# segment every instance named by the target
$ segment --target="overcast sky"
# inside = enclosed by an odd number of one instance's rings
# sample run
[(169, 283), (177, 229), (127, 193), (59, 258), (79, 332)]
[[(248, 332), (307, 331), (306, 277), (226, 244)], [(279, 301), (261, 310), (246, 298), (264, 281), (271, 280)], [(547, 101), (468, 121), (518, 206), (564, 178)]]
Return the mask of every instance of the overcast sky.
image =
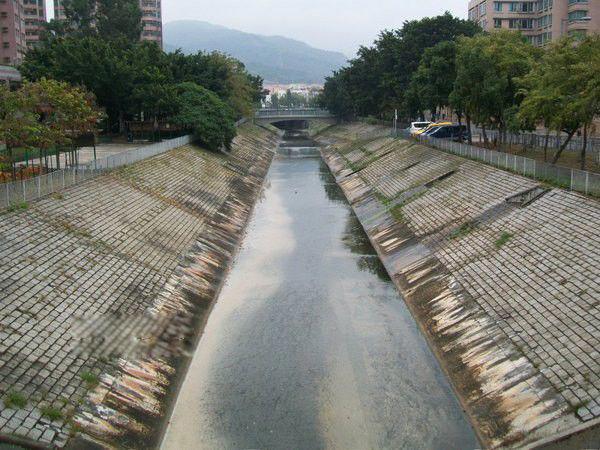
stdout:
[(376, 37), (380, 30), (400, 27), (405, 20), (440, 14), (447, 10), (460, 17), (466, 18), (468, 0), (313, 0), (163, 0), (163, 22), (185, 19), (197, 19), (247, 32), (270, 35), (279, 35), (301, 40), (313, 46), (324, 49), (340, 51), (351, 57), (361, 44), (370, 44)]

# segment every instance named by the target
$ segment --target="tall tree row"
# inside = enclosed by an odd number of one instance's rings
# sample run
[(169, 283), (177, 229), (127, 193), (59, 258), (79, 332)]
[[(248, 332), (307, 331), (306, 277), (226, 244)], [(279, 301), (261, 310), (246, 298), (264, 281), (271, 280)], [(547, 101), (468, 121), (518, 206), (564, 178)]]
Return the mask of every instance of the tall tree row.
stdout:
[(390, 118), (394, 109), (398, 109), (402, 117), (408, 120), (422, 118), (428, 111), (434, 118), (439, 110), (451, 111), (470, 128), (472, 123), (480, 127), (485, 142), (489, 143), (487, 130), (493, 129), (499, 133), (498, 142), (506, 142), (508, 134), (534, 130), (540, 126), (546, 128), (545, 155), (550, 133), (565, 136), (561, 148), (553, 155), (552, 162), (556, 163), (574, 135), (579, 132), (583, 135), (581, 167), (585, 166), (586, 143), (594, 118), (600, 114), (600, 36), (588, 36), (577, 40), (565, 38), (542, 49), (533, 46), (519, 32), (503, 31), (484, 33), (473, 24), (447, 15), (405, 23), (401, 30), (383, 32), (372, 47), (363, 47), (349, 65), (328, 78), (321, 99), (322, 105), (343, 118), (372, 116)]
[[(69, 0), (64, 3), (66, 19), (50, 23), (40, 45), (28, 52), (20, 70), (28, 80), (54, 79), (85, 87), (95, 94), (98, 102), (105, 110), (107, 115), (105, 130), (112, 132), (123, 132), (127, 120), (172, 121), (182, 110), (181, 95), (189, 91), (187, 83), (192, 83), (209, 91), (219, 99), (218, 107), (225, 109), (217, 116), (226, 119), (220, 134), (225, 140), (216, 146), (229, 145), (230, 139), (228, 129), (237, 119), (248, 115), (263, 96), (262, 79), (249, 73), (238, 60), (219, 53), (199, 53), (185, 56), (182, 52), (165, 53), (153, 42), (140, 42), (141, 16), (138, 0)], [(212, 95), (203, 95), (205, 109), (212, 110), (215, 106)], [(197, 134), (201, 138), (204, 128), (198, 123)], [(193, 100), (196, 107), (199, 96)]]
[(413, 96), (408, 94), (412, 78), (418, 68), (425, 50), (445, 41), (454, 41), (460, 36), (472, 36), (482, 30), (473, 22), (456, 18), (449, 13), (440, 16), (405, 22), (401, 29), (383, 31), (371, 47), (361, 47), (355, 59), (351, 60), (348, 66), (336, 72), (326, 80), (322, 101), (323, 106), (343, 117), (362, 116), (391, 117), (397, 108), (404, 117), (417, 114), (420, 106), (415, 104)]

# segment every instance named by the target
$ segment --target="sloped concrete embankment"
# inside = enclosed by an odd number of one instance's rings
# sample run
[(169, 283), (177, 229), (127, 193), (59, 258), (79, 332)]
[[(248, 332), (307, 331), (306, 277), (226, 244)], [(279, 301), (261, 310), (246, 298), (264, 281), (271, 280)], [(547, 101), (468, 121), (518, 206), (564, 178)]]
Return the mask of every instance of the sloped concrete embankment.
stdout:
[(0, 431), (5, 439), (22, 438), (42, 445), (79, 447), (92, 445), (146, 448), (156, 443), (176, 387), (203, 322), (224, 277), (272, 159), (276, 138), (265, 131), (249, 125), (242, 126), (229, 155), (215, 154), (189, 145), (116, 171), (30, 205), (28, 209), (0, 216), (1, 301), (0, 306), (0, 388), (6, 404), (0, 413)]
[(403, 140), (377, 136), (374, 127), (362, 124), (331, 128), (320, 139), (327, 145), (321, 153), (350, 202), (390, 274), (434, 350), (486, 447), (537, 447), (578, 432), (576, 440), (563, 440), (562, 445), (597, 447), (599, 435), (597, 424), (600, 416), (600, 287), (598, 283), (600, 260), (600, 205), (597, 200), (540, 185), (535, 181)]

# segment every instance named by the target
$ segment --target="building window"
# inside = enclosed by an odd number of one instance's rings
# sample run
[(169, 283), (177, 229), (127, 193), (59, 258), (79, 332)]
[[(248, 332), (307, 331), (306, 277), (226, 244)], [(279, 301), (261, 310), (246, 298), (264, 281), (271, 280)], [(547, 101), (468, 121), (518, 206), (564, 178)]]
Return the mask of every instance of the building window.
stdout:
[(580, 30), (570, 30), (568, 33), (569, 36), (574, 38), (578, 40), (584, 40), (587, 34), (587, 30), (582, 29)]
[(500, 2), (494, 2), (494, 11), (498, 12), (502, 12), (503, 8), (503, 4)]
[(588, 18), (588, 11), (584, 10), (580, 10), (576, 11), (573, 11), (568, 13), (568, 19), (570, 22), (575, 21), (582, 20)]
[(534, 23), (533, 19), (510, 19), (509, 22), (509, 28), (511, 29), (520, 30), (533, 29), (533, 23)]
[(526, 12), (526, 13), (535, 11), (534, 10), (535, 2), (513, 2), (509, 3), (509, 11), (512, 12)]
[(486, 2), (484, 2), (479, 5), (479, 15), (481, 16), (486, 14), (487, 10), (487, 6)]
[(495, 18), (494, 21), (494, 28), (502, 28), (502, 20), (497, 18)]

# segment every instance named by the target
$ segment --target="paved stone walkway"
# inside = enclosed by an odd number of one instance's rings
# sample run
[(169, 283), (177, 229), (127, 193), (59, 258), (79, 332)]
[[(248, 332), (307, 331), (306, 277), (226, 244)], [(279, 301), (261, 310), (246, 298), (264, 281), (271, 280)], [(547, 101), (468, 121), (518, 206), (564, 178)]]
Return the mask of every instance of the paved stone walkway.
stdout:
[[(600, 416), (600, 203), (595, 199), (553, 188), (527, 205), (509, 198), (539, 186), (538, 182), (408, 141), (368, 138), (373, 130), (363, 124), (327, 131), (321, 139), (331, 144), (323, 153), (383, 257), (384, 262), (424, 327), (446, 368), (456, 372), (451, 376), (486, 444), (492, 446), (532, 443), (556, 433), (567, 432), (587, 423), (595, 424)], [(484, 416), (491, 413), (497, 416), (492, 421)]]
[[(270, 161), (273, 141), (269, 134), (249, 126), (243, 127), (229, 156), (207, 152), (193, 146), (187, 146), (115, 171), (29, 205), (27, 210), (0, 215), (0, 370), (0, 392), (4, 400), (0, 407), (0, 433), (25, 437), (39, 442), (62, 446), (81, 427), (92, 436), (124, 436), (119, 428), (126, 424), (127, 432), (143, 431), (143, 425), (127, 418), (118, 408), (130, 395), (129, 410), (137, 404), (143, 412), (162, 412), (161, 395), (168, 391), (166, 381), (157, 387), (144, 384), (152, 373), (161, 380), (172, 373), (173, 361), (179, 351), (173, 343), (187, 340), (195, 334), (196, 322), (187, 323), (187, 327), (176, 327), (175, 315), (197, 321), (198, 309), (168, 300), (177, 290), (182, 275), (176, 271), (188, 249), (195, 248), (195, 256), (203, 255), (198, 239), (206, 233), (218, 235), (219, 216), (227, 209), (230, 223), (236, 215), (230, 204), (235, 201), (247, 203), (241, 211), (247, 213)], [(109, 406), (105, 400), (116, 380), (128, 388), (117, 395), (122, 399)], [(170, 348), (159, 352), (162, 365), (153, 360), (143, 360), (168, 341)], [(236, 228), (230, 227), (230, 241), (239, 236), (245, 216), (240, 213)], [(217, 250), (213, 261), (225, 266), (231, 253)], [(240, 201), (233, 193), (244, 189), (250, 192)], [(217, 288), (217, 279), (203, 280), (213, 290)], [(153, 398), (139, 393), (153, 389), (157, 395)]]

